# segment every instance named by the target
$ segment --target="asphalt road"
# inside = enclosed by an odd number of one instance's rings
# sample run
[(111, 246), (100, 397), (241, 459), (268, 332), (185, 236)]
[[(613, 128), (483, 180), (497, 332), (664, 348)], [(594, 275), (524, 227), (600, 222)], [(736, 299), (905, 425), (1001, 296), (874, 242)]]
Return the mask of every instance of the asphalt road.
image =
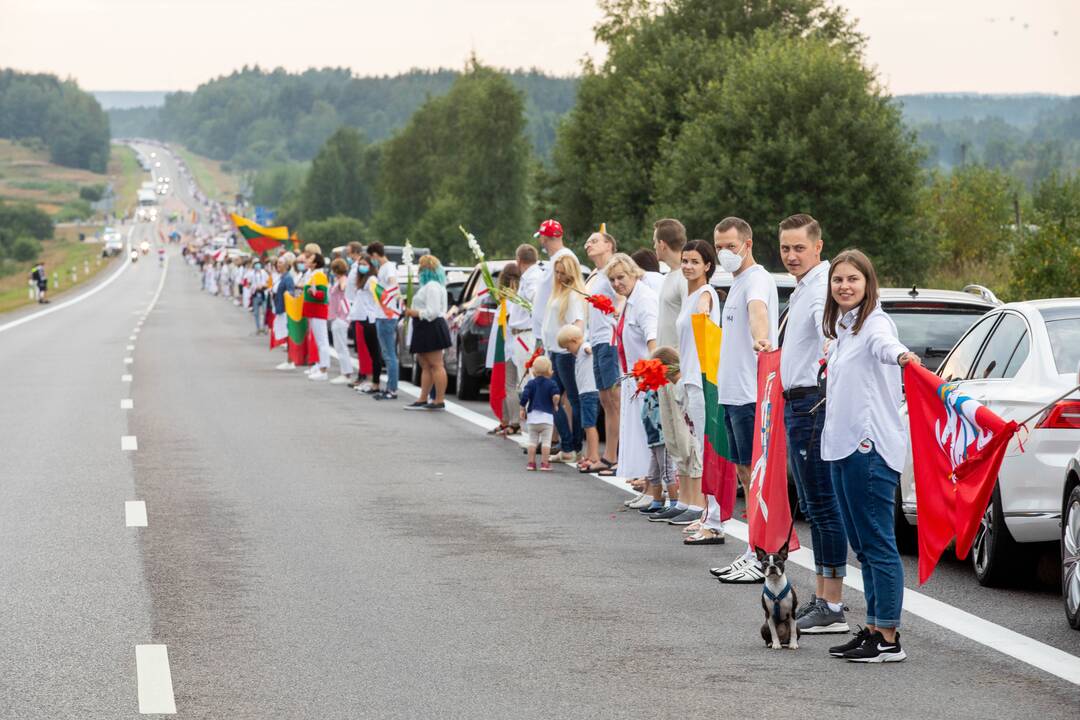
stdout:
[[(125, 718), (139, 715), (135, 645), (165, 644), (180, 718), (652, 718), (774, 716), (849, 718), (1075, 718), (1080, 707), (1078, 686), (921, 618), (905, 614), (902, 638), (910, 660), (898, 665), (858, 666), (831, 659), (823, 651), (838, 638), (805, 638), (800, 651), (766, 651), (757, 632), (763, 618), (756, 587), (720, 587), (705, 571), (743, 550), (738, 540), (718, 548), (683, 548), (677, 531), (619, 510), (625, 493), (566, 467), (548, 475), (524, 472), (520, 449), (451, 414), (416, 414), (331, 386), (272, 369), (279, 360), (240, 309), (199, 292), (197, 275), (173, 255), (167, 272), (144, 260), (83, 302), (0, 333), (0, 532), (4, 611), (0, 616), (0, 718)], [(976, 587), (964, 565), (947, 562), (922, 592), (1078, 656), (1080, 643), (1061, 618), (1060, 598), (1045, 590), (990, 591)], [(148, 527), (125, 527), (124, 504), (145, 501)], [(789, 571), (800, 595), (809, 595), (810, 572), (796, 566)], [(853, 621), (863, 610), (861, 594), (847, 592)], [(137, 334), (132, 332), (160, 286), (160, 297)], [(138, 450), (121, 451), (121, 436), (136, 436)]]

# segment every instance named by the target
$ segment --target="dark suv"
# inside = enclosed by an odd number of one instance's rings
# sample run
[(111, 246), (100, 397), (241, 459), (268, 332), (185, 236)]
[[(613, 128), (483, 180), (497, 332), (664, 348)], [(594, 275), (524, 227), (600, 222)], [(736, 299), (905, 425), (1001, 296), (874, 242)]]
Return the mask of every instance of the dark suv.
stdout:
[[(488, 342), (496, 316), (498, 304), (487, 292), (479, 266), (475, 266), (463, 287), (460, 302), (449, 311), (449, 322), (452, 345), (447, 352), (446, 361), (447, 374), (456, 378), (456, 395), (463, 400), (474, 400), (478, 398), (481, 390), (489, 381), (490, 372), (485, 366)], [(497, 280), (502, 268), (512, 260), (491, 260), (486, 262), (493, 278)]]

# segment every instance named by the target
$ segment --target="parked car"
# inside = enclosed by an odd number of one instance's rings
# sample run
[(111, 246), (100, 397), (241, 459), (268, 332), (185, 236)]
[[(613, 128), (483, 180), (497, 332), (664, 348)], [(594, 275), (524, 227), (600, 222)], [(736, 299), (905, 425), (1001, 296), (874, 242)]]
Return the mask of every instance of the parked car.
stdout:
[[(488, 294), (479, 265), (473, 268), (462, 288), (460, 302), (448, 312), (452, 345), (445, 355), (447, 374), (453, 376), (458, 399), (473, 400), (478, 399), (481, 390), (489, 380), (490, 371), (485, 367), (488, 341), (497, 310), (497, 302)], [(502, 268), (513, 260), (488, 260), (487, 266), (496, 281)]]
[(1080, 447), (1075, 453), (1066, 467), (1061, 519), (1062, 589), (1066, 616), (1071, 627), (1076, 630), (1080, 630)]
[[(965, 394), (977, 400), (1003, 419), (1022, 421), (1075, 386), (1080, 356), (1080, 298), (1016, 302), (996, 307), (967, 330), (936, 371), (943, 380), (959, 382)], [(1030, 422), (1030, 432), (1022, 428), (1007, 450), (999, 472), (998, 482), (974, 540), (971, 555), (977, 581), (985, 586), (1006, 584), (1019, 555), (1017, 544), (1060, 541), (1064, 471), (1080, 443), (1080, 393), (1073, 393)], [(901, 479), (901, 510), (908, 523), (917, 524), (917, 506), (910, 457)]]

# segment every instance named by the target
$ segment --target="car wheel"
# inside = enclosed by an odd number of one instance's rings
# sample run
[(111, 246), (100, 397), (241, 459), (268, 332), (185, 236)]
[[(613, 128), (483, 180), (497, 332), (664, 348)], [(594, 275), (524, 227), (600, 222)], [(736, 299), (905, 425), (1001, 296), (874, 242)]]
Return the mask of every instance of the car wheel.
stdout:
[(995, 487), (991, 501), (984, 513), (971, 548), (972, 562), (978, 584), (989, 587), (1000, 587), (1008, 583), (1012, 576), (1018, 549), (1006, 526), (1002, 509), (999, 489)]
[(918, 553), (918, 545), (917, 526), (910, 524), (904, 514), (901, 502), (902, 498), (900, 488), (897, 486), (894, 510), (895, 536), (898, 551), (902, 554), (913, 555)]
[(457, 367), (457, 397), (462, 400), (474, 400), (478, 399), (480, 392), (480, 384), (479, 379), (469, 374), (468, 370), (463, 362), (463, 358), (459, 348)]
[(1061, 541), (1062, 559), (1062, 591), (1067, 619), (1073, 629), (1080, 630), (1080, 485), (1072, 488), (1067, 500), (1062, 517), (1062, 537)]

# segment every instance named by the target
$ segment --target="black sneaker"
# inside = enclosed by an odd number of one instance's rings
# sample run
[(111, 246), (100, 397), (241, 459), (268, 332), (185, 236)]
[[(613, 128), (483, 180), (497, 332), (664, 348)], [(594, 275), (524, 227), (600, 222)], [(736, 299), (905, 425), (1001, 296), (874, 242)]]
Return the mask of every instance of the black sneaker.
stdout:
[(402, 410), (424, 410), (428, 409), (428, 405), (425, 403), (420, 401), (416, 401), (416, 402), (403, 406)]
[(372, 396), (375, 400), (397, 400), (397, 393), (386, 391), (384, 391), (379, 393)]
[(666, 522), (681, 514), (685, 511), (673, 505), (658, 513), (651, 514), (648, 520), (651, 522)]
[(657, 507), (647, 507), (639, 509), (639, 513), (646, 515), (651, 515), (663, 512), (666, 510), (665, 506), (661, 505)]
[(702, 511), (698, 510), (693, 510), (687, 509), (677, 516), (668, 520), (668, 524), (682, 526), (689, 525), (701, 518)]
[(857, 632), (855, 632), (852, 640), (842, 645), (834, 646), (829, 648), (829, 654), (834, 657), (844, 657), (846, 653), (860, 647), (872, 633), (868, 629), (860, 626)]
[(871, 663), (899, 662), (906, 659), (906, 654), (901, 647), (899, 634), (898, 632), (894, 643), (887, 643), (880, 632), (873, 632), (864, 642), (861, 646), (845, 653), (842, 657), (850, 662)]

